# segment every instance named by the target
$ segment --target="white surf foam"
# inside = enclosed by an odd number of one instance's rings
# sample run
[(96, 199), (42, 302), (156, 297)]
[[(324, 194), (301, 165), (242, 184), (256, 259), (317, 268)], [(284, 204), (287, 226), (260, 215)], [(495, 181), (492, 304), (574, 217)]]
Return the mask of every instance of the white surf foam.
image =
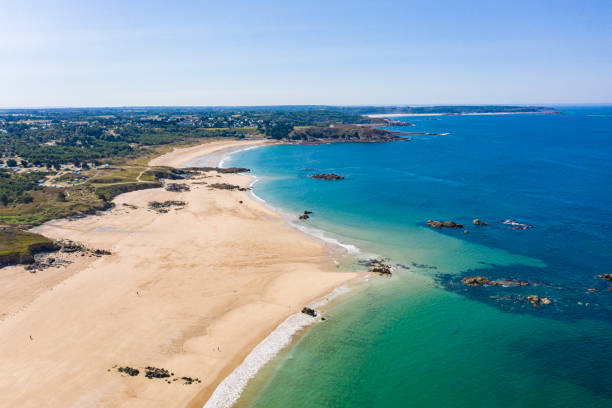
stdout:
[[(257, 373), (260, 369), (290, 343), (297, 332), (319, 320), (303, 313), (297, 313), (290, 316), (252, 350), (239, 366), (219, 384), (203, 408), (229, 408), (237, 402), (248, 383)], [(306, 306), (314, 309), (322, 306), (331, 300), (349, 291), (346, 286), (340, 286), (324, 297)]]

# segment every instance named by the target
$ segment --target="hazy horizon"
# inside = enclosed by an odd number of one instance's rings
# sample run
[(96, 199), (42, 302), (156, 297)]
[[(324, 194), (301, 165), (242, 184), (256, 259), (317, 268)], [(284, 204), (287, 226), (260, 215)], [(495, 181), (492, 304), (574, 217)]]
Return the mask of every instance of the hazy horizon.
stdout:
[(61, 0), (52, 5), (39, 0), (16, 3), (3, 2), (0, 18), (0, 51), (4, 57), (0, 77), (0, 108), (19, 108), (163, 106), (258, 106), (305, 105), (366, 106), (395, 105), (425, 106), (438, 105), (595, 105), (612, 103), (612, 7), (609, 2), (544, 1), (540, 2), (517, 1), (511, 4), (481, 1), (463, 4), (444, 0), (431, 5), (413, 1), (384, 1), (373, 3), (364, 1), (312, 2), (305, 6), (276, 1), (219, 3), (207, 1), (180, 1), (175, 3), (134, 1), (81, 2)]

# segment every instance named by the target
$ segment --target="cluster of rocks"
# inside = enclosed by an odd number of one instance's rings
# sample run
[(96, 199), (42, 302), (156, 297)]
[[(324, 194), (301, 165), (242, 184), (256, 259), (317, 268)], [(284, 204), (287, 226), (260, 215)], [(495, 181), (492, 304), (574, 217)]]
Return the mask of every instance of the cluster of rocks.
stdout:
[(227, 183), (215, 183), (209, 185), (209, 188), (214, 189), (230, 190), (245, 191), (249, 190), (249, 188), (240, 187), (240, 186)]
[[(168, 370), (163, 368), (159, 368), (151, 366), (144, 367), (144, 376), (149, 379), (162, 379), (169, 384), (181, 380), (183, 381), (185, 385), (189, 385), (202, 382), (199, 378), (187, 377), (189, 376), (175, 377), (174, 373)], [(125, 374), (132, 377), (137, 376), (141, 373), (139, 369), (127, 366), (123, 367), (117, 367), (116, 365), (111, 368), (116, 368), (118, 372)], [(169, 379), (173, 376), (172, 380)], [(109, 368), (108, 371), (112, 371)]]
[(489, 279), (482, 276), (477, 276), (473, 277), (465, 277), (461, 280), (465, 285), (472, 286), (481, 286), (485, 285), (498, 286), (528, 286), (530, 282), (520, 280), (506, 279), (499, 281), (494, 281)]
[(313, 179), (332, 180), (342, 180), (345, 178), (344, 177), (334, 173), (322, 173), (318, 174), (310, 175), (309, 177)]
[(170, 200), (162, 202), (154, 201), (148, 203), (148, 208), (159, 213), (167, 213), (173, 207), (178, 207), (175, 209), (181, 209), (187, 204), (183, 201)]
[(427, 225), (433, 228), (463, 228), (463, 224), (458, 224), (452, 221), (437, 221), (427, 220)]
[(138, 207), (134, 205), (126, 203), (123, 203), (122, 205), (128, 208), (133, 210), (138, 209)]
[(186, 184), (173, 183), (169, 183), (165, 186), (165, 190), (168, 191), (175, 192), (179, 192), (190, 191), (190, 187)]
[(138, 376), (140, 372), (138, 369), (126, 366), (127, 367), (121, 367), (117, 368), (117, 371), (124, 373), (130, 376)]
[(159, 368), (150, 366), (146, 366), (148, 367), (145, 367), (145, 377), (150, 379), (155, 378), (167, 378), (174, 374), (175, 373), (170, 373), (169, 370), (163, 368)]
[(66, 266), (72, 263), (70, 260), (62, 258), (60, 254), (66, 254), (81, 253), (81, 256), (100, 257), (106, 255), (110, 255), (112, 251), (101, 249), (95, 249), (89, 248), (80, 243), (65, 239), (56, 241), (53, 244), (53, 257), (50, 252), (37, 254), (33, 258), (33, 262), (25, 266), (25, 270), (35, 273), (51, 267), (59, 267)]
[(490, 225), (486, 222), (484, 222), (477, 218), (473, 220), (473, 224), (476, 225), (481, 226), (485, 226)]
[(32, 273), (36, 273), (45, 269), (52, 267), (58, 267), (65, 266), (73, 262), (59, 258), (51, 257), (40, 257), (34, 256), (34, 262), (25, 266), (24, 269)]
[(536, 295), (531, 295), (524, 298), (524, 299), (531, 303), (534, 307), (536, 307), (540, 304), (548, 305), (552, 304), (552, 302), (549, 298), (545, 297), (540, 297)]
[(368, 265), (368, 271), (372, 273), (377, 273), (383, 275), (392, 275), (392, 269), (391, 265), (387, 264), (384, 259), (378, 258), (373, 259), (369, 259), (364, 262), (367, 267)]
[(310, 218), (310, 214), (313, 212), (305, 210), (303, 214), (302, 214), (297, 217), (301, 220), (306, 220)]
[(304, 307), (301, 312), (302, 313), (308, 315), (312, 317), (316, 317), (317, 316), (317, 312), (313, 309), (308, 307)]
[(600, 275), (599, 274), (599, 278), (605, 280), (609, 281), (607, 282), (612, 282), (612, 273), (608, 273)]

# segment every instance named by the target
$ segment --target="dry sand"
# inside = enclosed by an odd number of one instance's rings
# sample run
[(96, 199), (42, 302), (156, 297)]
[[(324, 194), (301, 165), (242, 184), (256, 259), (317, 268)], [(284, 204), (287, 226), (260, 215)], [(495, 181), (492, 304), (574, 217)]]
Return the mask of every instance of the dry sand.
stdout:
[[(47, 269), (32, 275), (19, 267), (4, 268), (0, 283), (4, 315), (0, 322), (0, 406), (12, 407), (165, 407), (202, 406), (215, 388), (275, 327), (306, 304), (354, 278), (358, 274), (333, 272), (334, 266), (321, 244), (288, 227), (281, 217), (247, 196), (245, 192), (208, 189), (202, 182), (224, 182), (245, 185), (250, 181), (248, 176), (207, 173), (213, 177), (186, 181), (192, 187), (190, 192), (173, 193), (158, 188), (121, 195), (115, 199), (116, 208), (106, 214), (74, 220), (55, 220), (36, 229), (52, 238), (65, 238), (82, 242), (91, 247), (112, 250), (112, 255), (78, 260), (67, 268)], [(199, 156), (260, 143), (242, 140), (238, 142), (217, 142), (175, 151), (154, 160), (151, 164), (179, 167)], [(178, 376), (198, 377), (203, 383), (187, 385), (182, 381), (168, 383), (161, 379), (148, 379), (143, 376), (143, 366), (165, 367)], [(187, 203), (184, 209), (160, 214), (147, 209), (147, 202), (181, 199)], [(140, 368), (140, 375), (132, 377), (117, 373), (115, 365)], [(134, 210), (123, 203), (139, 207)]]

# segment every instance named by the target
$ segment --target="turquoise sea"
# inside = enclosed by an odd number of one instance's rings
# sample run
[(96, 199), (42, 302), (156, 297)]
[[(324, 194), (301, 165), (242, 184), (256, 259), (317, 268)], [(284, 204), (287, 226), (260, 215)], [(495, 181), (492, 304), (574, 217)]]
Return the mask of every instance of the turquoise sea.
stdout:
[[(341, 407), (588, 407), (612, 407), (612, 290), (598, 275), (612, 271), (612, 107), (559, 107), (564, 115), (531, 114), (474, 116), (405, 117), (415, 126), (395, 129), (434, 135), (412, 135), (410, 141), (374, 144), (337, 144), (310, 146), (273, 146), (239, 152), (224, 164), (249, 167), (258, 178), (253, 191), (273, 206), (294, 215), (310, 209), (314, 216), (303, 223), (360, 250), (359, 254), (344, 258), (342, 268), (364, 270), (357, 258), (378, 253), (397, 267), (392, 278), (373, 278), (325, 307), (328, 320), (311, 327), (289, 348), (283, 351), (250, 382), (237, 406), (242, 408)], [(529, 281), (529, 286), (466, 287), (461, 278), (476, 275), (494, 279), (508, 278)], [(468, 229), (435, 230), (426, 226), (427, 219), (460, 221)], [(308, 174), (331, 171), (347, 177), (340, 181), (312, 180)], [(536, 307), (522, 299), (529, 295), (547, 296), (553, 304)], [(508, 218), (534, 227), (522, 231), (500, 222)], [(474, 217), (490, 223), (487, 227), (472, 225)]]

